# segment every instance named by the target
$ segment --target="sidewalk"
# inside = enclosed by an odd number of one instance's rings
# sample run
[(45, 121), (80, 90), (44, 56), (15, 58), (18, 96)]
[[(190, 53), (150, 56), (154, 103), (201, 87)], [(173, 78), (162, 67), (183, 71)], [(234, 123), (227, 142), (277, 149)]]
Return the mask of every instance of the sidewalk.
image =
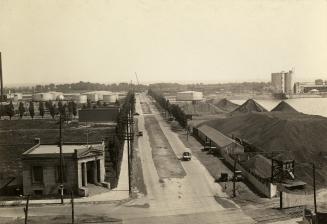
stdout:
[[(121, 170), (119, 178), (118, 186), (114, 189), (109, 191), (87, 197), (79, 198), (75, 198), (74, 201), (76, 203), (108, 203), (116, 201), (128, 200), (129, 198), (128, 178), (127, 159), (127, 144), (124, 144), (124, 149), (122, 161), (121, 166)], [(41, 200), (30, 200), (28, 205), (37, 205), (56, 204), (60, 204), (60, 199), (43, 199), (45, 200), (39, 199)], [(27, 204), (25, 199), (23, 200), (16, 200), (4, 201), (0, 201), (0, 206), (18, 206)], [(65, 203), (70, 203), (70, 198), (64, 199)]]

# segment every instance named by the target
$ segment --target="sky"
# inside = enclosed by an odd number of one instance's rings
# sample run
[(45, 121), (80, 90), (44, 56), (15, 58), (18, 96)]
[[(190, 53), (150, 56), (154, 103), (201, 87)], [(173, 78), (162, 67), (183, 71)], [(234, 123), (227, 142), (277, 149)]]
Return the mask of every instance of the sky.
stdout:
[(84, 81), (107, 83), (136, 81), (135, 71), (141, 83), (162, 82), (178, 82), (187, 83), (202, 82), (206, 83), (221, 82), (270, 81), (271, 73), (294, 68), (295, 72), (294, 81), (312, 81), (317, 78), (327, 79), (327, 0), (68, 0), (0, 0), (0, 50), (2, 54), (4, 85), (21, 84), (66, 83)]

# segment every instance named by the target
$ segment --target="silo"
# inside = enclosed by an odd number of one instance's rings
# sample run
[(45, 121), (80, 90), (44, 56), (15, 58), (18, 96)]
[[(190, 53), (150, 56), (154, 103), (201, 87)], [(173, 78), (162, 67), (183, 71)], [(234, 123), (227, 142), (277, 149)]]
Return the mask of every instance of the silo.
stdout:
[(281, 73), (272, 73), (271, 76), (271, 82), (273, 89), (274, 93), (284, 93), (284, 72), (279, 72)]
[(118, 95), (116, 94), (106, 94), (108, 95), (103, 95), (103, 101), (107, 103), (115, 103), (118, 98)]
[(289, 72), (286, 72), (284, 77), (285, 79), (285, 93), (288, 94), (292, 94), (293, 92), (293, 83), (292, 81), (293, 71), (290, 70)]

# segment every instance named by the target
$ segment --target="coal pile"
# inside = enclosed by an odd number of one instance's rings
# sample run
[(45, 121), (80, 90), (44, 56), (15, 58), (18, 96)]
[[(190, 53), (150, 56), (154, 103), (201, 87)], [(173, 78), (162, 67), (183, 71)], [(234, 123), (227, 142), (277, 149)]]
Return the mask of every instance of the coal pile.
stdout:
[(239, 107), (239, 105), (232, 102), (225, 98), (218, 100), (213, 100), (213, 104), (220, 109), (225, 111), (228, 112), (234, 111), (235, 109)]
[(267, 110), (262, 106), (252, 99), (249, 99), (244, 103), (233, 111), (230, 113), (233, 115), (244, 114), (254, 112), (267, 112)]
[(271, 112), (282, 112), (293, 113), (297, 113), (299, 112), (287, 103), (285, 101), (281, 101), (276, 107), (271, 110)]

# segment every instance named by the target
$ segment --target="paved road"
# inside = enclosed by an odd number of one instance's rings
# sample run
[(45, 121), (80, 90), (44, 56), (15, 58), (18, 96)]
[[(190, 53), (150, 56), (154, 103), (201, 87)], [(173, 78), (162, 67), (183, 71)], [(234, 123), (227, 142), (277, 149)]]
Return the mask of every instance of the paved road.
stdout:
[[(214, 180), (202, 164), (194, 157), (191, 161), (185, 162), (181, 162), (186, 174), (183, 178), (168, 178), (160, 179), (153, 161), (150, 143), (147, 131), (144, 124), (144, 116), (152, 116), (158, 120), (160, 127), (178, 158), (186, 148), (175, 133), (171, 131), (169, 126), (162, 118), (154, 106), (146, 96), (142, 95), (137, 97), (136, 111), (140, 114), (138, 124), (140, 130), (144, 130), (143, 137), (138, 138), (138, 143), (145, 182), (148, 194), (146, 196), (123, 203), (103, 204), (76, 204), (74, 213), (78, 216), (83, 216), (87, 215), (109, 217), (120, 219), (125, 223), (131, 223), (135, 224), (140, 223), (180, 223), (209, 224), (213, 223), (236, 224), (241, 224), (255, 223), (252, 219), (245, 215), (239, 207), (232, 202), (222, 190), (220, 185), (214, 183)], [(30, 216), (46, 216), (51, 217), (61, 215), (70, 216), (70, 204), (65, 205), (55, 205), (30, 208)], [(0, 216), (12, 217), (23, 216), (23, 212), (21, 207), (13, 207), (11, 208), (0, 208)], [(141, 108), (140, 101), (147, 103), (150, 107), (152, 114), (143, 114)], [(220, 204), (214, 199), (218, 196)]]

